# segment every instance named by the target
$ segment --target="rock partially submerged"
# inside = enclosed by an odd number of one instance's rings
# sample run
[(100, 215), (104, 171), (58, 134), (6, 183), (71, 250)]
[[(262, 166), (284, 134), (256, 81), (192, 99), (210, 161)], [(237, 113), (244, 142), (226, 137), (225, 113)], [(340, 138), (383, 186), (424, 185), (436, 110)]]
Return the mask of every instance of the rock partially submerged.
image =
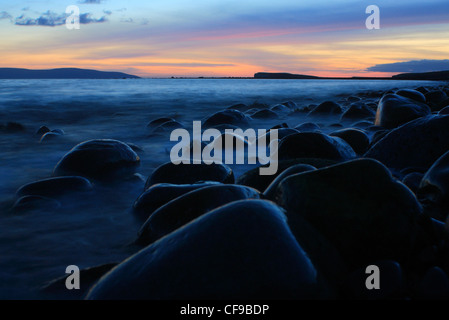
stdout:
[(231, 109), (226, 110), (220, 111), (216, 113), (204, 120), (203, 125), (206, 129), (208, 127), (213, 127), (217, 125), (221, 125), (225, 124), (234, 125), (240, 127), (248, 127), (251, 119), (246, 115), (240, 111)]
[(96, 180), (107, 180), (128, 175), (132, 175), (140, 164), (140, 157), (126, 144), (117, 140), (105, 139), (103, 140), (90, 140), (77, 145), (71, 150), (59, 161), (54, 170), (54, 176), (70, 176), (74, 175)]
[(310, 111), (309, 115), (321, 115), (325, 114), (329, 115), (336, 114), (341, 114), (343, 111), (340, 105), (339, 104), (332, 101), (327, 101), (322, 103), (316, 107), (311, 111)]
[(74, 176), (69, 176), (65, 177), (58, 177), (50, 178), (33, 182), (20, 187), (15, 194), (19, 197), (30, 195), (57, 198), (71, 193), (88, 192), (92, 190), (92, 184), (86, 178)]

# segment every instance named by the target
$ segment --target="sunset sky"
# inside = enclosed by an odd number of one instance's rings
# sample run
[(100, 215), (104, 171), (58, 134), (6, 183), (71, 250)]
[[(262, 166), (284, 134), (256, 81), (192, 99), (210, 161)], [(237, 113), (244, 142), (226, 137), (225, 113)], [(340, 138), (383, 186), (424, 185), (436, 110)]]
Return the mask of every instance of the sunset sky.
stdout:
[[(16, 67), (38, 69), (73, 67), (126, 72), (145, 77), (198, 76), (252, 76), (256, 72), (286, 72), (327, 76), (386, 76), (402, 72), (449, 70), (449, 0), (398, 1), (384, 0), (375, 1), (357, 0), (288, 0), (153, 0), (149, 1), (89, 0), (48, 0), (10, 1), (0, 0), (0, 36), (2, 40), (0, 67)], [(77, 5), (81, 12), (81, 26), (79, 30), (69, 30), (65, 27), (66, 9), (68, 5)], [(370, 5), (376, 5), (380, 8), (381, 30), (366, 30), (366, 7)]]

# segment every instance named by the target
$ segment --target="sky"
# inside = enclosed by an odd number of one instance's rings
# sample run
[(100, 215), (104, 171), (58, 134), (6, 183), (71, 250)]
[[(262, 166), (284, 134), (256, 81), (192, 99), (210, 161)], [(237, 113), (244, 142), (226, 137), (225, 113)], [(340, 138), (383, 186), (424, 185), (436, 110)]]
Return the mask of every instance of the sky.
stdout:
[[(225, 76), (250, 77), (257, 72), (285, 72), (323, 76), (388, 76), (403, 72), (419, 72), (449, 70), (449, 0), (398, 1), (386, 0), (151, 0), (144, 1), (136, 0), (121, 1), (117, 0), (0, 0), (0, 67), (39, 69), (70, 67), (126, 72), (143, 77), (221, 77)], [(70, 30), (65, 26), (66, 9), (70, 4), (80, 8), (80, 29)], [(365, 24), (367, 18), (366, 7), (377, 4), (380, 11), (380, 29), (368, 30)]]

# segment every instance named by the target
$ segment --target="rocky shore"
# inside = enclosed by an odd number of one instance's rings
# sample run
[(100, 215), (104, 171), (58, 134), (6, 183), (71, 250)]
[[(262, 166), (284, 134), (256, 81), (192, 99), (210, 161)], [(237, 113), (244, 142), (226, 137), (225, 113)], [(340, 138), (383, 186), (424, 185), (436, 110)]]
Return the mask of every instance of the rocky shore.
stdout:
[[(139, 170), (140, 161), (153, 155), (135, 144), (113, 139), (92, 139), (72, 147), (54, 166), (53, 175), (38, 181), (31, 181), (19, 188), (9, 214), (27, 216), (43, 209), (56, 214), (75, 199), (84, 199), (84, 205), (101, 207), (98, 201), (115, 201), (108, 192), (115, 188), (142, 188), (128, 212), (141, 226), (132, 243), (124, 243), (131, 255), (123, 261), (108, 261), (81, 271), (82, 290), (69, 294), (65, 288), (65, 277), (53, 280), (39, 290), (50, 298), (128, 299), (449, 299), (449, 241), (447, 223), (449, 204), (449, 85), (434, 86), (376, 92), (366, 92), (306, 106), (289, 101), (269, 106), (261, 103), (232, 105), (201, 120), (204, 128), (216, 128), (222, 132), (229, 128), (250, 128), (254, 122), (271, 124), (264, 129), (278, 129), (278, 172), (271, 176), (261, 176), (256, 166), (239, 175), (226, 164), (173, 165), (169, 159), (145, 177)], [(148, 139), (168, 138), (173, 129), (187, 127), (181, 120), (166, 115), (147, 122)], [(44, 144), (63, 139), (65, 131), (42, 126), (34, 129), (38, 140)], [(380, 270), (380, 290), (366, 289), (366, 267), (375, 264)], [(19, 133), (26, 129), (19, 123), (5, 123), (0, 126), (2, 134)], [(307, 117), (307, 121), (288, 126), (286, 119), (300, 115)], [(323, 118), (330, 124), (323, 127)]]

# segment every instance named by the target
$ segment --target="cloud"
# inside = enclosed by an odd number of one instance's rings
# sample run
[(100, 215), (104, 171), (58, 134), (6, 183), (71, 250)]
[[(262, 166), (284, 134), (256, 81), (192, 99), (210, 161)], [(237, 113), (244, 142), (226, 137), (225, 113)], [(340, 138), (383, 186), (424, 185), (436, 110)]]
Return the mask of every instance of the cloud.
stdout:
[(400, 62), (384, 64), (380, 64), (367, 68), (367, 71), (380, 72), (427, 72), (438, 71), (449, 70), (449, 60), (424, 60), (414, 61)]
[(0, 14), (0, 20), (9, 19), (7, 20), (12, 20), (12, 16), (7, 12), (5, 11), (1, 11)]
[[(23, 14), (15, 19), (14, 24), (21, 26), (48, 26), (52, 27), (64, 25), (66, 24), (66, 20), (69, 15), (65, 13), (59, 14), (53, 12), (49, 10), (43, 13), (37, 18), (32, 18), (28, 17)], [(102, 23), (107, 21), (106, 15), (98, 19), (93, 18), (92, 13), (83, 13), (79, 15), (80, 24)]]
[(83, 0), (85, 1), (81, 1), (78, 3), (83, 4), (100, 4), (105, 1), (101, 0)]

